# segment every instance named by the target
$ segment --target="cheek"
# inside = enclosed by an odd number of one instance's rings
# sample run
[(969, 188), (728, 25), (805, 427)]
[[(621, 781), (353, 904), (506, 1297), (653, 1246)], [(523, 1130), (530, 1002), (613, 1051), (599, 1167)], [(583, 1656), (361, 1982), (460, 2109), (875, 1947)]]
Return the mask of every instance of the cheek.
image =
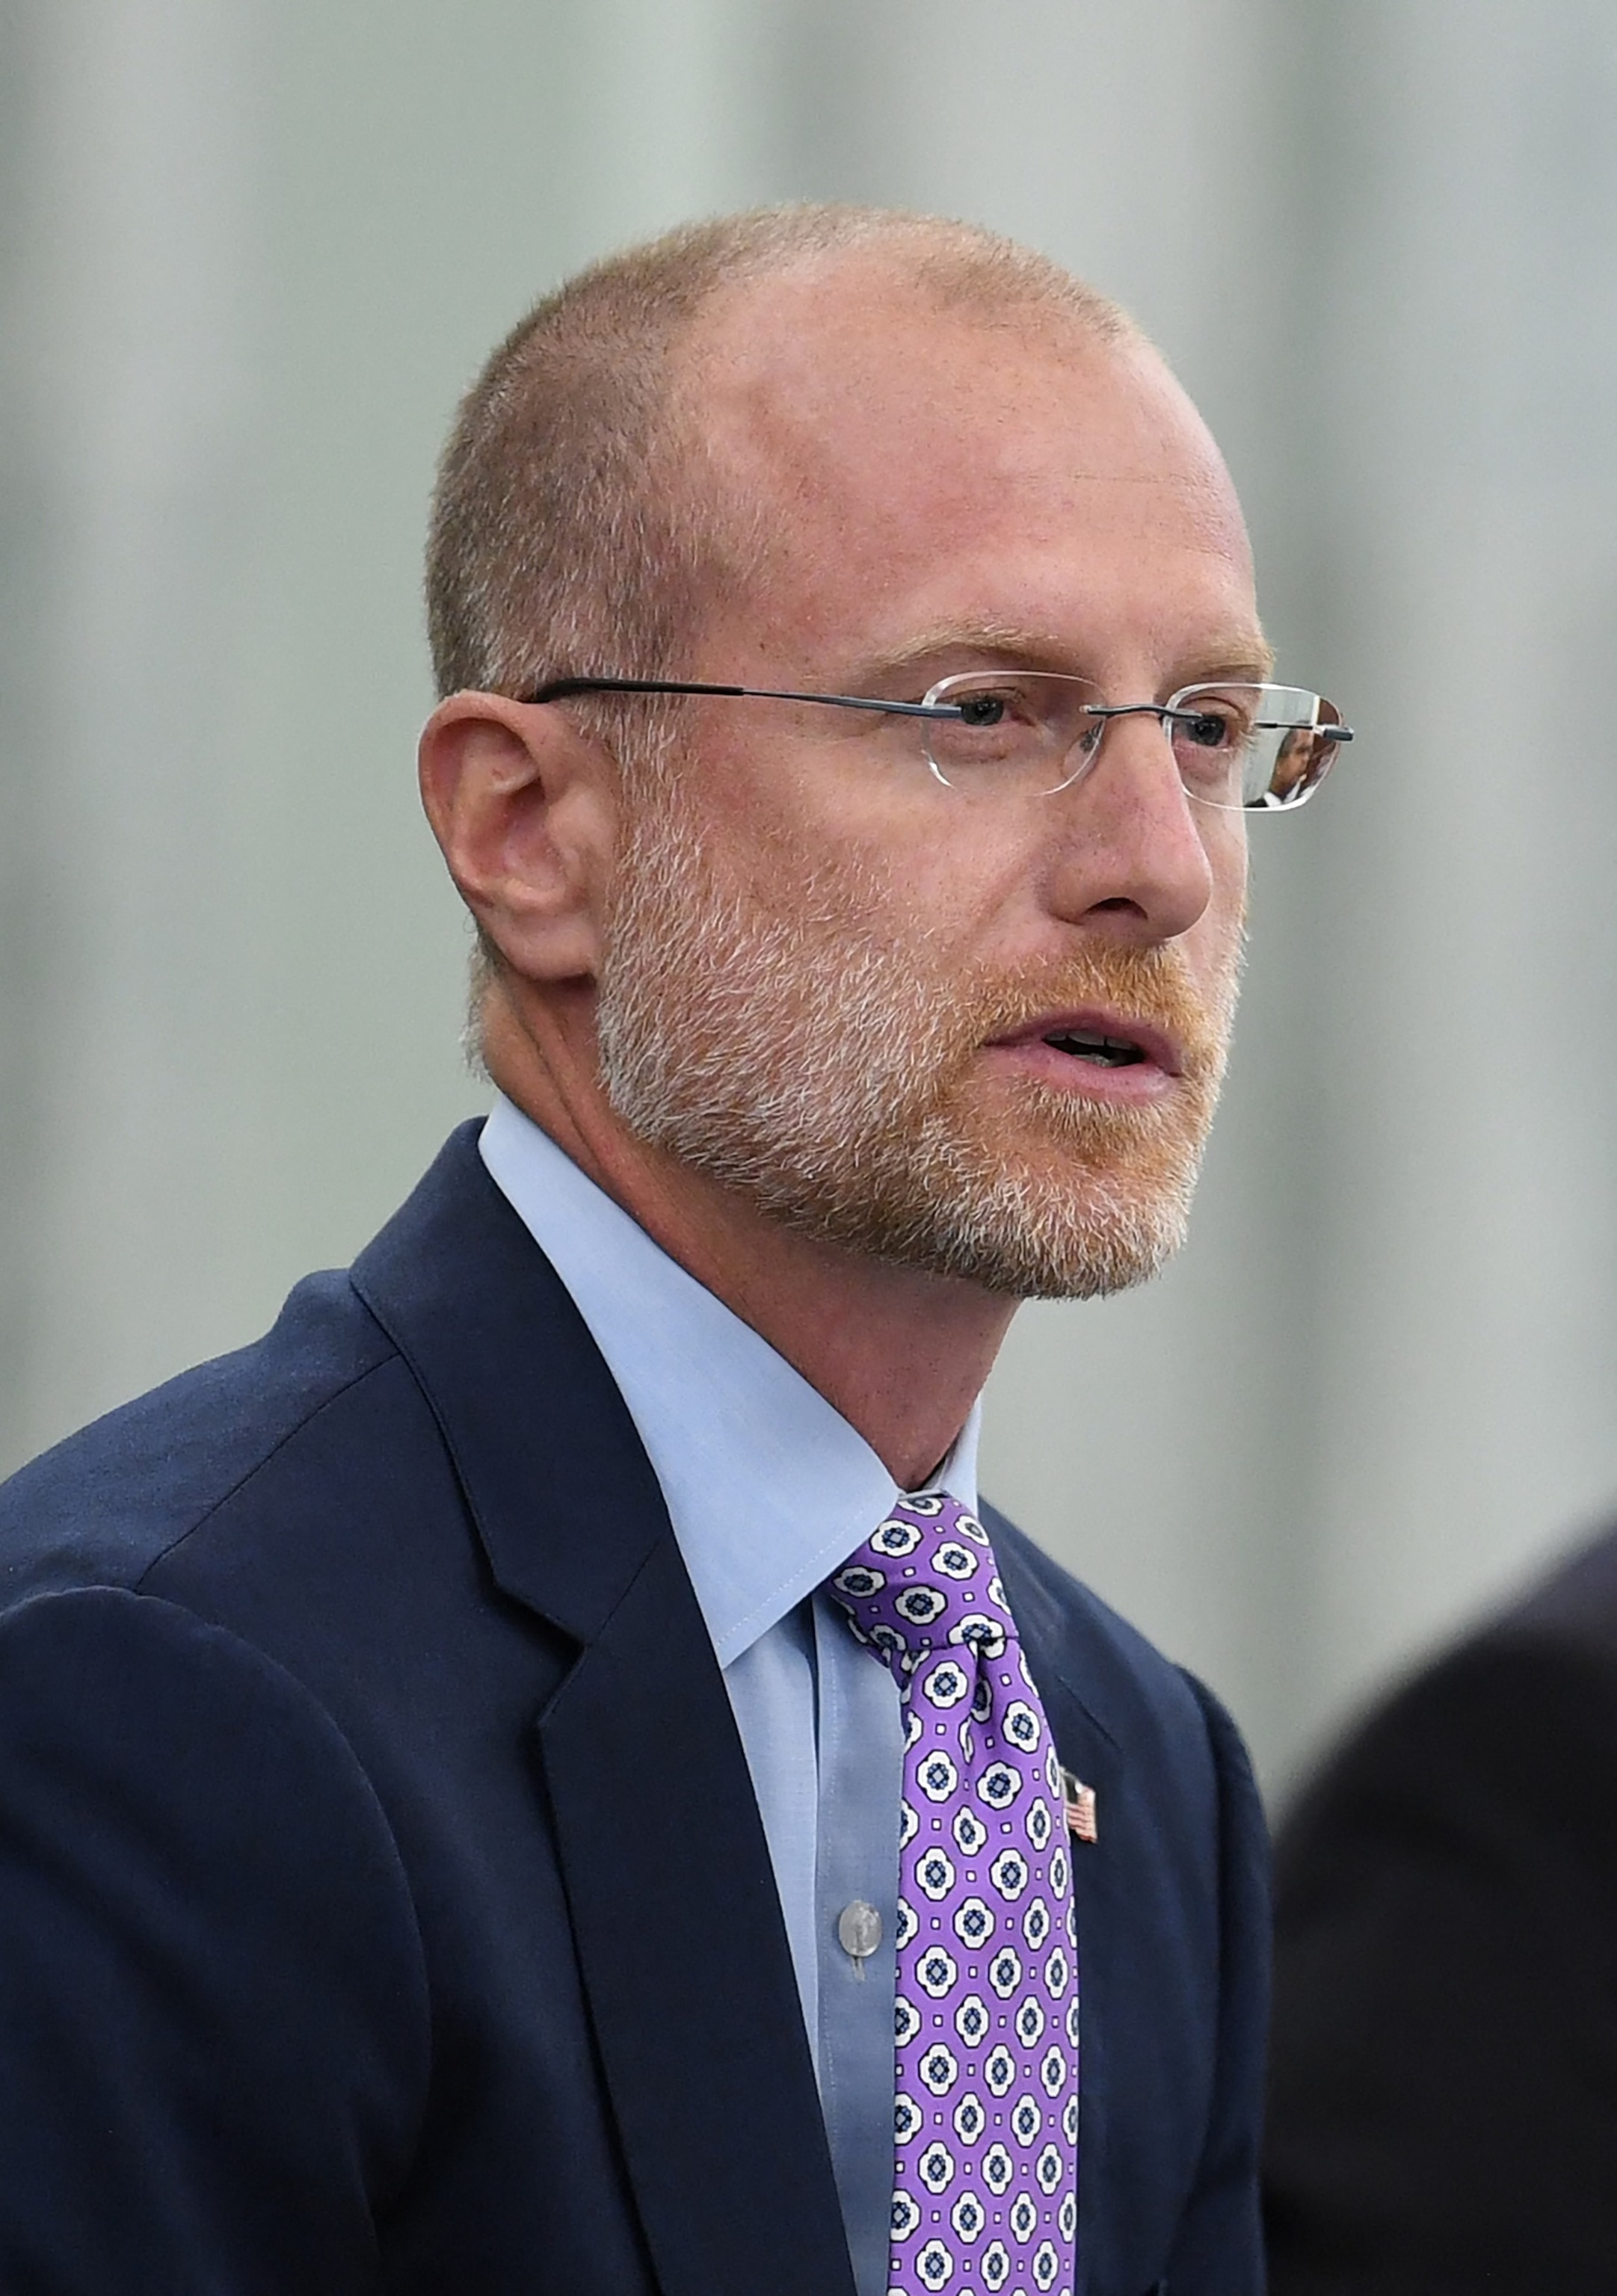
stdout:
[(1249, 859), (1248, 817), (1244, 811), (1220, 815), (1207, 848), (1213, 880), (1213, 896), (1210, 906), (1232, 920), (1237, 931), (1245, 915)]
[(1213, 882), (1206, 910), (1185, 938), (1185, 946), (1196, 970), (1211, 980), (1225, 976), (1238, 957), (1245, 925), (1248, 876), (1247, 824), (1244, 814), (1220, 815), (1203, 840)]
[(841, 761), (821, 758), (778, 775), (766, 790), (755, 783), (710, 832), (710, 848), (718, 873), (741, 873), (754, 894), (776, 907), (800, 906), (811, 914), (862, 914), (882, 922), (891, 939), (915, 931), (948, 941), (964, 936), (1029, 883), (1028, 856), (1016, 850), (988, 810), (964, 807), (919, 772), (903, 781), (880, 770), (880, 759), (863, 774), (837, 770)]

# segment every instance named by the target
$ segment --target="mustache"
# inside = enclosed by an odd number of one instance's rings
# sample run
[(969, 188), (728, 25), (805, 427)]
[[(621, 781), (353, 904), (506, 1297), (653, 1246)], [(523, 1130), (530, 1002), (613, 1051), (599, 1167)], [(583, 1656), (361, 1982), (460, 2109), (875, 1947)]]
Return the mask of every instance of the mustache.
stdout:
[(1170, 941), (1141, 949), (1094, 947), (1077, 952), (1055, 965), (1029, 966), (970, 985), (962, 982), (957, 1009), (957, 1039), (963, 1048), (1014, 1034), (1049, 1013), (1098, 1006), (1120, 1021), (1158, 1031), (1173, 1042), (1188, 1078), (1215, 1075), (1221, 1067), (1233, 1015), (1241, 952), (1210, 987), (1197, 982), (1184, 951)]

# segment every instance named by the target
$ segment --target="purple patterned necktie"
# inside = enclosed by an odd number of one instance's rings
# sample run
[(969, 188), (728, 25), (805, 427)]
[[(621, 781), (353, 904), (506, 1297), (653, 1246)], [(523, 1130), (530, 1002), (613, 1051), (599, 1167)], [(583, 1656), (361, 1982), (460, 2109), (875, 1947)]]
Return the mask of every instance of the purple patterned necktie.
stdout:
[(1071, 2296), (1075, 2279), (1078, 2098), (1078, 1997), (1072, 1895), (1061, 1775), (1039, 1695), (1027, 1670), (986, 1531), (947, 1494), (904, 1497), (829, 1585), (856, 1634), (896, 1674), (906, 1726), (897, 1950), (896, 2168), (890, 2271), (891, 2296), (928, 2296), (960, 2287), (1001, 2296)]

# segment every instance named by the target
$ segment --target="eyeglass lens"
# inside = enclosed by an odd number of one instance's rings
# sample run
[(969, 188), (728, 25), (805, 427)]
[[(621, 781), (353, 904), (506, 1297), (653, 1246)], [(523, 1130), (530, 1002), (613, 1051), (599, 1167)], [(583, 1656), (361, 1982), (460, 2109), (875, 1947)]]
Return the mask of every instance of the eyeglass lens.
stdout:
[[(1298, 805), (1318, 785), (1332, 764), (1336, 743), (1327, 729), (1342, 722), (1334, 707), (1311, 693), (1278, 685), (1235, 683), (1187, 687), (1154, 710), (1167, 734), (1186, 792), (1202, 802), (1225, 808), (1278, 809)], [(949, 704), (959, 717), (927, 721), (928, 760), (939, 780), (956, 789), (1002, 787), (1010, 780), (1047, 793), (1070, 785), (1093, 764), (1112, 717), (1096, 687), (1055, 672), (971, 673), (943, 680), (926, 695), (928, 704)]]

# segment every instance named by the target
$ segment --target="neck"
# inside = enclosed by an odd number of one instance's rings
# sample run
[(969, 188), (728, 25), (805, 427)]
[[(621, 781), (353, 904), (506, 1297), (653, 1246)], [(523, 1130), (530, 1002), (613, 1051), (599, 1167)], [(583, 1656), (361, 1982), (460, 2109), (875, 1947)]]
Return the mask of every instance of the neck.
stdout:
[(628, 1136), (595, 1088), (568, 1090), (529, 1040), (516, 1043), (502, 1029), (486, 1046), (489, 1071), (497, 1086), (667, 1252), (775, 1348), (866, 1440), (902, 1488), (919, 1488), (949, 1450), (986, 1380), (1017, 1303), (966, 1283), (889, 1265), (780, 1226), (737, 1193)]

